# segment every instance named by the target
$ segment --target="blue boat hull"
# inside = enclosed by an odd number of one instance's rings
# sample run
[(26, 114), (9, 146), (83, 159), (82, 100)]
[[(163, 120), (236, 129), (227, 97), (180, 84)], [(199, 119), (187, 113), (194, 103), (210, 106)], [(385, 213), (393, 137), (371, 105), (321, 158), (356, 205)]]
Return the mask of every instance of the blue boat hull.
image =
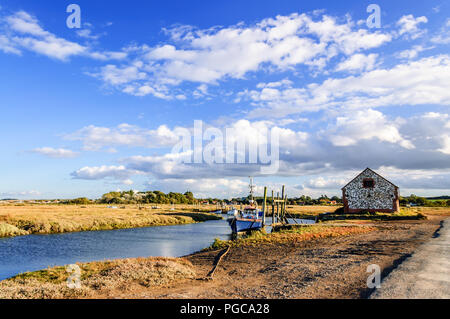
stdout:
[(262, 219), (251, 219), (235, 218), (229, 221), (233, 232), (235, 233), (253, 230), (258, 230), (262, 228), (263, 226)]

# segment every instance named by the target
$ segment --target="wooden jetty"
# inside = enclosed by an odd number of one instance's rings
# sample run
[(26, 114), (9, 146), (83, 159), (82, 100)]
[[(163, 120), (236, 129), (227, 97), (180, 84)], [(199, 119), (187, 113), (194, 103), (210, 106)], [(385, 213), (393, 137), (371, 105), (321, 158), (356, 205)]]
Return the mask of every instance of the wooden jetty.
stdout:
[[(274, 192), (272, 189), (271, 195), (271, 199), (267, 199), (267, 187), (264, 188), (264, 196), (262, 208), (263, 208), (263, 224), (266, 225), (266, 216), (272, 216), (272, 232), (279, 231), (285, 229), (290, 229), (303, 226), (305, 224), (297, 222), (295, 218), (288, 213), (286, 209), (287, 205), (287, 194), (285, 194), (285, 185), (282, 186), (281, 195), (278, 191), (276, 197), (274, 196)], [(317, 218), (316, 218), (307, 224), (313, 224), (317, 222)], [(293, 220), (294, 223), (290, 223), (289, 219)], [(269, 205), (267, 205), (267, 201), (271, 201)]]

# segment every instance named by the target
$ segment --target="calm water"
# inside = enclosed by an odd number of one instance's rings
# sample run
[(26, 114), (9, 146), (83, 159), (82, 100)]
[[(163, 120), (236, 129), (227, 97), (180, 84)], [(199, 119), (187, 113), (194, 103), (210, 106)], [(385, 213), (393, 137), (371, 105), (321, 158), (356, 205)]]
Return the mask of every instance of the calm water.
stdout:
[(79, 262), (97, 261), (107, 259), (127, 258), (151, 256), (177, 257), (186, 255), (200, 250), (208, 246), (213, 242), (214, 238), (229, 239), (231, 235), (231, 230), (226, 220), (218, 220), (195, 224), (114, 230), (108, 231), (97, 231), (44, 235), (32, 235), (0, 239), (0, 281), (22, 272), (37, 270), (57, 265), (64, 265)]
[[(107, 231), (92, 231), (72, 233), (41, 235), (32, 235), (9, 238), (0, 238), (0, 281), (22, 272), (40, 270), (50, 266), (65, 265), (80, 262), (98, 261), (108, 259), (128, 258), (152, 256), (179, 257), (196, 252), (210, 245), (215, 238), (226, 239), (231, 239), (231, 231), (225, 216), (223, 220), (210, 221), (194, 224), (113, 230)], [(271, 225), (271, 218), (267, 217), (266, 224)], [(268, 226), (266, 230), (270, 232), (272, 227)], [(292, 224), (295, 220), (289, 220)]]

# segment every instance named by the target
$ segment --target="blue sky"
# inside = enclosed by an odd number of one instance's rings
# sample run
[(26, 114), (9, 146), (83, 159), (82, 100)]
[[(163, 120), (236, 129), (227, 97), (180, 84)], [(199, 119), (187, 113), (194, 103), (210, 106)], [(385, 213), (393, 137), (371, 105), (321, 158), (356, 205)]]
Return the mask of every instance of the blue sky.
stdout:
[[(66, 24), (68, 1), (0, 1), (0, 126), (2, 154), (0, 158), (0, 197), (28, 198), (97, 197), (110, 190), (123, 189), (177, 191), (191, 190), (198, 196), (230, 197), (246, 194), (248, 175), (254, 175), (260, 191), (264, 185), (275, 187), (286, 184), (291, 195), (339, 194), (342, 185), (368, 165), (398, 185), (402, 194), (440, 195), (450, 192), (450, 54), (450, 3), (443, 1), (375, 1), (381, 9), (381, 28), (368, 28), (366, 9), (370, 1), (248, 1), (75, 1), (81, 8), (81, 29), (69, 29)], [(235, 128), (237, 139), (259, 144), (255, 136), (268, 129), (279, 133), (279, 169), (271, 174), (261, 174), (258, 165), (216, 164), (188, 164), (175, 160), (172, 147), (179, 142), (179, 131), (192, 131), (195, 119), (203, 121), (204, 126), (218, 129)]]

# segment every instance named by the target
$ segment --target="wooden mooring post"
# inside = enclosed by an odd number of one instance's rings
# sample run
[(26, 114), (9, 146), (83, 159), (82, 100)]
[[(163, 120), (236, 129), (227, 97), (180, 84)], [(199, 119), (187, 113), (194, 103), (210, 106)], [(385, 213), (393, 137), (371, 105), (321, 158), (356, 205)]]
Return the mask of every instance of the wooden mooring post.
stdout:
[[(271, 204), (271, 211), (273, 230), (278, 228), (283, 227), (289, 224), (288, 218), (287, 207), (287, 196), (286, 192), (285, 185), (283, 185), (281, 191), (281, 197), (278, 191), (275, 198), (273, 189), (272, 192), (272, 196), (270, 206)], [(266, 200), (267, 189), (265, 187), (265, 194), (263, 207), (264, 212), (268, 212)]]
[(264, 194), (263, 207), (263, 211), (262, 222), (264, 228), (265, 224), (266, 226), (265, 219), (267, 208), (267, 187), (264, 188)]
[(284, 203), (285, 195), (285, 187), (283, 184), (282, 189), (282, 194), (281, 199), (282, 197), (281, 208), (281, 214), (280, 218), (281, 222), (284, 222), (285, 218), (285, 201)]
[(271, 202), (272, 206), (272, 224), (276, 223), (275, 222), (275, 216), (274, 201), (274, 192), (272, 189), (272, 204)]

